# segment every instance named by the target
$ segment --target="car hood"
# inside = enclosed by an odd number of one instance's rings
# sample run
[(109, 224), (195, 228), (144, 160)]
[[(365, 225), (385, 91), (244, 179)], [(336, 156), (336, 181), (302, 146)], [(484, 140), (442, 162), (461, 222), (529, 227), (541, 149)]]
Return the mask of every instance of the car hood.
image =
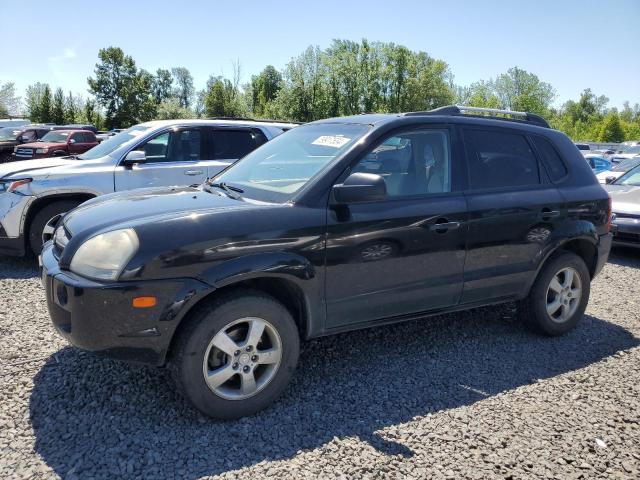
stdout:
[(141, 222), (152, 222), (171, 217), (194, 215), (201, 213), (209, 214), (218, 211), (229, 211), (239, 209), (264, 207), (265, 204), (258, 204), (243, 200), (236, 200), (214, 191), (210, 193), (197, 187), (156, 187), (115, 193), (101, 196), (87, 202), (64, 217), (65, 228), (73, 235), (90, 230), (95, 231), (116, 227), (126, 228)]
[(63, 149), (66, 148), (66, 143), (48, 142), (43, 142), (42, 141), (38, 142), (26, 143), (19, 146), (21, 148), (30, 148), (34, 149), (41, 148), (48, 148), (59, 147)]
[(604, 185), (612, 200), (612, 211), (615, 213), (640, 214), (640, 187), (627, 185)]
[(69, 159), (65, 159), (62, 157), (53, 157), (51, 158), (45, 158), (30, 160), (12, 162), (0, 164), (0, 178), (6, 178), (17, 175), (24, 176), (22, 177), (29, 176), (33, 173), (41, 174), (50, 169), (66, 165), (77, 163), (77, 160)]

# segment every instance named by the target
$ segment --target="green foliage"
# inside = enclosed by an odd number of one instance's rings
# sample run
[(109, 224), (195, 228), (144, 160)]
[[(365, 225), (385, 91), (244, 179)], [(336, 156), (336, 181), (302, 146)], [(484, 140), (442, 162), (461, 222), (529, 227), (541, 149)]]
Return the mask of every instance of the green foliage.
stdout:
[(120, 48), (114, 47), (108, 47), (99, 51), (99, 61), (95, 68), (95, 78), (88, 78), (89, 90), (95, 96), (97, 101), (106, 111), (105, 123), (107, 128), (126, 127), (144, 121), (152, 119), (155, 115), (155, 105), (151, 90), (153, 78), (149, 73), (143, 70), (138, 70), (132, 57), (126, 56)]
[(155, 77), (153, 78), (152, 85), (153, 97), (157, 105), (169, 99), (172, 95), (172, 90), (173, 78), (171, 73), (169, 70), (158, 68)]
[(53, 121), (52, 110), (52, 97), (51, 90), (48, 84), (45, 84), (42, 95), (40, 106), (40, 117), (39, 121), (43, 123), (48, 123)]
[(52, 116), (52, 121), (56, 124), (60, 125), (65, 123), (65, 117), (64, 104), (65, 102), (63, 90), (61, 88), (57, 88), (54, 95), (53, 99)]
[(20, 115), (20, 104), (21, 102), (20, 97), (16, 96), (15, 90), (15, 86), (13, 82), (10, 82), (5, 84), (0, 84), (0, 117), (12, 116), (16, 116)]
[(26, 116), (33, 122), (42, 122), (42, 106), (44, 90), (46, 85), (39, 82), (27, 87), (26, 92), (25, 105), (26, 103)]
[(181, 119), (194, 118), (195, 114), (191, 109), (187, 109), (182, 107), (178, 98), (174, 97), (171, 97), (158, 105), (156, 118), (161, 120), (168, 119)]
[(247, 115), (247, 110), (239, 91), (238, 86), (233, 84), (230, 80), (220, 76), (216, 77), (211, 76), (208, 81), (203, 96), (205, 117), (243, 117)]
[(622, 127), (617, 111), (614, 110), (608, 113), (605, 117), (600, 128), (598, 140), (604, 142), (622, 142), (625, 138), (625, 133)]
[(180, 105), (185, 109), (190, 107), (195, 93), (193, 78), (188, 69), (183, 67), (177, 67), (172, 69), (172, 74), (176, 84), (174, 91), (174, 95), (178, 98)]
[(269, 65), (258, 75), (252, 77), (250, 86), (251, 96), (251, 108), (253, 113), (258, 116), (264, 116), (267, 104), (274, 101), (282, 86), (282, 75), (273, 66)]

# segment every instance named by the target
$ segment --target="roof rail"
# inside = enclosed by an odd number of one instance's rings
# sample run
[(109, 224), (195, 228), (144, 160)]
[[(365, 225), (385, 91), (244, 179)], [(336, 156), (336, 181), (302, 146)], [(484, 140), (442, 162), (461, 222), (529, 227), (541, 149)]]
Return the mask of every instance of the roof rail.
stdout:
[[(466, 106), (450, 105), (423, 112), (411, 112), (404, 114), (408, 116), (427, 115), (461, 115), (465, 112), (469, 112), (474, 116), (485, 116), (472, 114), (488, 114), (497, 119), (523, 121), (547, 128), (551, 128), (549, 124), (542, 116), (532, 113), (499, 109), (474, 107)], [(516, 118), (511, 119), (502, 117), (497, 115), (509, 115)]]
[(304, 122), (289, 121), (269, 119), (257, 119), (245, 117), (236, 117), (220, 116), (215, 117), (208, 117), (204, 119), (209, 120), (225, 120), (248, 121), (256, 122), (273, 123), (283, 123), (296, 124), (300, 125)]

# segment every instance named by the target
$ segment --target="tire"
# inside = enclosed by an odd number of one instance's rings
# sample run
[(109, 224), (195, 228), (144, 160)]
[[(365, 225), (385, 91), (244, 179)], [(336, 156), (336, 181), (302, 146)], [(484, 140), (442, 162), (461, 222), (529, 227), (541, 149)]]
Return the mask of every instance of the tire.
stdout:
[[(288, 385), (297, 365), (299, 354), (299, 332), (289, 311), (281, 303), (260, 291), (242, 290), (225, 295), (205, 305), (194, 313), (180, 333), (172, 352), (169, 365), (178, 391), (198, 410), (208, 416), (221, 419), (234, 419), (254, 414), (270, 405)], [(265, 323), (260, 343), (250, 341), (248, 320), (254, 322), (260, 321)], [(249, 381), (245, 385), (244, 379), (252, 376), (255, 382), (255, 391)], [(279, 362), (275, 363), (276, 356), (272, 354), (280, 348)], [(221, 340), (230, 339), (235, 343), (228, 344)], [(224, 345), (226, 353), (220, 349), (215, 345)], [(211, 388), (205, 379), (205, 374), (211, 381)], [(260, 363), (266, 359), (271, 363)], [(226, 339), (221, 332), (227, 333)]]
[[(527, 298), (520, 303), (520, 317), (528, 327), (537, 332), (549, 336), (559, 336), (574, 328), (583, 316), (589, 299), (590, 291), (590, 274), (584, 261), (578, 255), (568, 252), (562, 252), (548, 260), (539, 274)], [(575, 293), (578, 288), (580, 293)], [(557, 281), (552, 284), (553, 279)]]
[(39, 255), (42, 250), (43, 243), (42, 239), (45, 227), (55, 217), (65, 213), (73, 209), (82, 203), (81, 202), (68, 200), (66, 201), (58, 201), (47, 205), (37, 212), (30, 224), (29, 229), (29, 245), (31, 250), (35, 255)]

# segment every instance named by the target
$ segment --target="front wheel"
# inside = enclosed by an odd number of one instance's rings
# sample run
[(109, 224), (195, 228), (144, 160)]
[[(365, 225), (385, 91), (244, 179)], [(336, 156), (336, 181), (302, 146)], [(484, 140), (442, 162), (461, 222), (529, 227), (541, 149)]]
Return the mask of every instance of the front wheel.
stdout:
[(260, 292), (243, 291), (221, 297), (205, 308), (201, 308), (189, 319), (176, 344), (170, 363), (178, 390), (201, 412), (214, 418), (233, 419), (253, 414), (265, 408), (274, 401), (287, 386), (295, 370), (299, 354), (299, 334), (292, 316), (284, 306), (271, 297)]
[(549, 260), (540, 273), (527, 298), (521, 302), (520, 309), (521, 316), (525, 323), (535, 330), (546, 335), (555, 336), (563, 334), (575, 327), (584, 314), (590, 296), (590, 275), (586, 265), (582, 258), (571, 252), (563, 252)]
[(37, 212), (30, 225), (29, 232), (29, 245), (32, 251), (36, 256), (41, 253), (43, 244), (53, 237), (54, 229), (61, 216), (67, 212), (77, 207), (81, 202), (67, 200), (54, 202), (46, 206)]

